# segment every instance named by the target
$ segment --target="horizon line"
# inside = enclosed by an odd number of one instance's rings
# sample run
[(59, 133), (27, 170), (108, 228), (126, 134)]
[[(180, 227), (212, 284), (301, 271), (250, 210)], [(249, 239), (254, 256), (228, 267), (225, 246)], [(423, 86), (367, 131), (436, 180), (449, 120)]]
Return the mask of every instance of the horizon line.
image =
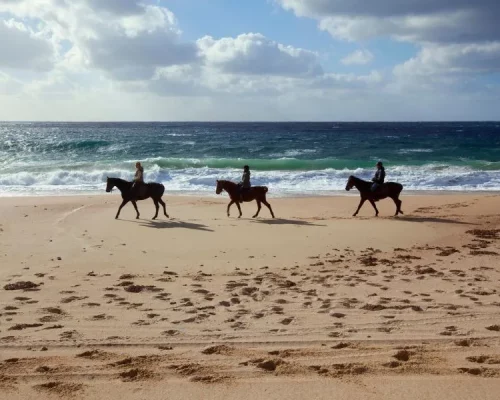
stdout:
[(346, 121), (338, 120), (239, 120), (235, 121), (227, 120), (0, 120), (0, 123), (347, 123), (430, 123), (500, 123), (500, 119), (496, 120), (484, 119), (486, 120), (371, 120), (344, 120)]

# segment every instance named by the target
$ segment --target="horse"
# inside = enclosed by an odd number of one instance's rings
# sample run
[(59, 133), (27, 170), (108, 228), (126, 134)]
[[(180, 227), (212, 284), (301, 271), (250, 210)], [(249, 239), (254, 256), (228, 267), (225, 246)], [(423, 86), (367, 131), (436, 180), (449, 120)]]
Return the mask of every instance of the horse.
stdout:
[(233, 182), (224, 180), (216, 180), (216, 194), (220, 195), (224, 189), (229, 194), (230, 202), (227, 207), (227, 216), (230, 217), (230, 208), (234, 202), (236, 203), (239, 213), (239, 219), (243, 215), (240, 206), (241, 199), (244, 202), (257, 201), (258, 208), (256, 214), (251, 218), (255, 218), (258, 216), (261, 209), (261, 203), (263, 203), (269, 210), (273, 218), (276, 218), (270, 205), (266, 199), (266, 194), (269, 189), (265, 186), (254, 186), (243, 192), (242, 198), (240, 198), (240, 189), (239, 185)]
[(131, 191), (133, 183), (119, 178), (112, 178), (108, 177), (107, 180), (106, 192), (110, 193), (115, 186), (120, 190), (123, 200), (114, 219), (118, 219), (122, 208), (130, 201), (133, 205), (137, 214), (136, 219), (139, 219), (140, 215), (139, 211), (137, 207), (136, 201), (147, 199), (151, 197), (156, 207), (156, 212), (153, 218), (153, 220), (157, 218), (159, 209), (159, 203), (163, 206), (164, 214), (168, 219), (169, 217), (166, 211), (166, 206), (161, 197), (163, 196), (165, 189), (164, 184), (154, 183), (143, 183), (139, 189), (137, 196)]
[(366, 181), (351, 175), (348, 180), (346, 186), (346, 191), (350, 190), (354, 187), (356, 187), (360, 193), (361, 199), (358, 207), (356, 211), (353, 215), (355, 218), (365, 201), (368, 200), (376, 211), (376, 216), (378, 216), (379, 212), (375, 204), (378, 201), (388, 197), (392, 199), (396, 206), (396, 212), (395, 217), (399, 214), (404, 214), (401, 209), (402, 201), (398, 199), (403, 187), (401, 184), (393, 182), (388, 182), (382, 185), (373, 193), (372, 188), (373, 182)]

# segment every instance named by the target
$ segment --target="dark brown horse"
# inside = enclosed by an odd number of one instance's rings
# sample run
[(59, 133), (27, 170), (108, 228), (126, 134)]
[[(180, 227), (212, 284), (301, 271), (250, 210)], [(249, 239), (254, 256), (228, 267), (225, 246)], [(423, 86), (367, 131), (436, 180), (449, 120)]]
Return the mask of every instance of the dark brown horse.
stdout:
[(164, 193), (165, 189), (164, 185), (157, 183), (145, 183), (139, 188), (138, 193), (132, 193), (131, 190), (133, 183), (117, 178), (109, 178), (108, 176), (107, 181), (106, 192), (110, 193), (115, 186), (120, 190), (123, 200), (114, 219), (118, 219), (122, 208), (130, 201), (133, 205), (137, 214), (136, 219), (139, 219), (140, 215), (137, 206), (136, 201), (147, 199), (151, 197), (156, 207), (156, 212), (153, 218), (153, 220), (157, 218), (159, 209), (159, 203), (163, 206), (164, 214), (168, 219), (169, 217), (166, 211), (166, 206), (161, 197)]
[(228, 193), (231, 200), (227, 207), (227, 215), (230, 216), (230, 208), (233, 203), (236, 203), (239, 211), (239, 219), (242, 215), (240, 204), (241, 200), (245, 202), (257, 201), (258, 208), (256, 214), (252, 217), (254, 218), (258, 216), (261, 209), (261, 203), (267, 206), (273, 218), (275, 218), (271, 205), (266, 201), (266, 193), (268, 192), (268, 188), (264, 186), (254, 186), (244, 191), (242, 198), (240, 198), (240, 187), (234, 182), (223, 180), (217, 180), (216, 194), (220, 194), (224, 190)]
[(360, 191), (361, 200), (357, 209), (353, 216), (356, 216), (366, 200), (368, 200), (376, 211), (376, 216), (378, 216), (379, 212), (375, 204), (378, 201), (388, 197), (392, 199), (397, 207), (395, 217), (400, 213), (403, 214), (401, 207), (402, 201), (398, 199), (403, 187), (400, 183), (389, 182), (382, 184), (374, 193), (372, 190), (372, 182), (365, 181), (354, 176), (350, 176), (345, 189), (348, 191), (355, 187)]

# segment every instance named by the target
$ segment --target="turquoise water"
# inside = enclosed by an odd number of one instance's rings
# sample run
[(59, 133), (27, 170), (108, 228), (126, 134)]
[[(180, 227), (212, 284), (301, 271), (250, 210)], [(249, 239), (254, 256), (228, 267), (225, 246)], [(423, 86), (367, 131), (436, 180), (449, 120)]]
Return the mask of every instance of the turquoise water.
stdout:
[(375, 161), (381, 160), (386, 164), (388, 179), (402, 183), (406, 190), (455, 190), (459, 191), (500, 190), (500, 123), (484, 122), (480, 123), (0, 123), (0, 195), (97, 193), (103, 191), (106, 176), (116, 176), (126, 179), (133, 178), (135, 160), (143, 161), (147, 180), (163, 182), (170, 193), (213, 194), (216, 179), (239, 180), (242, 166), (248, 163), (252, 170), (252, 183), (269, 185), (271, 194), (279, 195), (324, 194), (342, 190), (349, 175), (354, 174), (367, 179), (373, 175)]

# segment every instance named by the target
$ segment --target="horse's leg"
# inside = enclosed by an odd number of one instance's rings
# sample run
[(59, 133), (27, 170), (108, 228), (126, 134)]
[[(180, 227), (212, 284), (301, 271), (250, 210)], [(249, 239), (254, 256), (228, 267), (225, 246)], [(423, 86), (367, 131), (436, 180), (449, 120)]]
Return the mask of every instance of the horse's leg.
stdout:
[(229, 218), (230, 214), (230, 208), (234, 202), (234, 200), (231, 200), (227, 207), (227, 215)]
[(241, 207), (240, 208), (240, 204), (237, 200), (236, 204), (239, 211), (239, 214), (238, 218), (241, 218), (242, 214)]
[(136, 211), (136, 219), (139, 219), (140, 215), (137, 205), (136, 201), (135, 200), (131, 200), (132, 203)]
[(251, 218), (256, 218), (258, 216), (261, 209), (261, 201), (259, 200), (257, 200), (256, 199), (258, 208), (256, 214)]
[(160, 198), (158, 200), (159, 202), (162, 206), (164, 211), (164, 215), (168, 218), (169, 218), (169, 216), (167, 212), (166, 211), (166, 205), (164, 201)]
[(265, 198), (262, 201), (263, 204), (266, 205), (266, 206), (269, 210), (272, 216), (272, 218), (275, 218), (275, 216), (272, 209), (270, 204), (269, 204)]
[(115, 217), (115, 219), (118, 219), (122, 208), (129, 202), (128, 198), (127, 200), (124, 199), (119, 207), (119, 208)]
[(401, 209), (402, 201), (398, 199), (400, 198), (394, 197), (392, 198), (396, 206), (396, 211), (395, 216), (398, 216), (399, 213), (404, 214), (402, 210)]
[(376, 215), (375, 216), (377, 217), (379, 213), (379, 212), (374, 201), (375, 200), (369, 199), (369, 201), (375, 210), (376, 211)]
[(159, 204), (157, 199), (153, 198), (151, 199), (153, 200), (156, 210), (156, 212), (153, 218), (151, 219), (155, 220), (157, 218), (159, 210)]
[(357, 216), (357, 215), (359, 212), (361, 208), (366, 200), (367, 199), (362, 197), (359, 204), (357, 209), (355, 213), (354, 212), (353, 217)]

